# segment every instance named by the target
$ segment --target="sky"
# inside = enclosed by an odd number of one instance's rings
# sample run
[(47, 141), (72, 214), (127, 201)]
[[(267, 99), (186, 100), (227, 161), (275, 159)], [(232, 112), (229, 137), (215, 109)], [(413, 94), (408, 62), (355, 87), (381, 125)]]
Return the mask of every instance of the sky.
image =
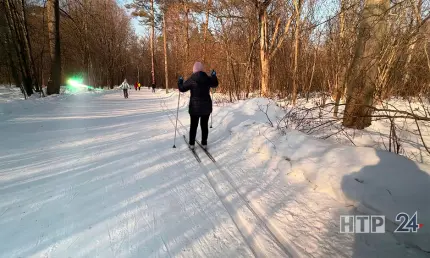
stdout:
[[(147, 30), (148, 29), (141, 25), (140, 26), (138, 19), (136, 18), (132, 18), (132, 26), (133, 26), (135, 30), (137, 35), (139, 36), (143, 36)], [(124, 7), (126, 3), (127, 4), (132, 2), (132, 0), (116, 0), (120, 6), (122, 6)], [(129, 13), (131, 13), (130, 11)]]
[[(321, 21), (325, 20), (329, 17), (334, 15), (337, 10), (337, 0), (317, 0), (316, 3), (316, 16), (317, 20), (321, 20)], [(132, 17), (132, 25), (135, 30), (137, 35), (142, 36), (148, 33), (148, 28), (144, 26), (140, 25), (138, 19), (134, 17), (133, 19)], [(132, 0), (116, 0), (120, 6), (124, 6), (123, 7), (127, 4), (132, 2)], [(128, 12), (131, 13), (131, 11)]]
[[(316, 10), (316, 19), (320, 21), (324, 21), (336, 14), (338, 10), (338, 0), (315, 0), (316, 6), (315, 5)], [(140, 25), (138, 19), (134, 17), (132, 20), (132, 25), (136, 32), (137, 36), (143, 36), (148, 33), (148, 28), (144, 26)], [(424, 0), (423, 13), (423, 17), (427, 16), (430, 11), (430, 0), (427, 4)], [(124, 7), (126, 3), (131, 3), (133, 0), (116, 0), (120, 5)], [(131, 13), (131, 11), (128, 12)]]

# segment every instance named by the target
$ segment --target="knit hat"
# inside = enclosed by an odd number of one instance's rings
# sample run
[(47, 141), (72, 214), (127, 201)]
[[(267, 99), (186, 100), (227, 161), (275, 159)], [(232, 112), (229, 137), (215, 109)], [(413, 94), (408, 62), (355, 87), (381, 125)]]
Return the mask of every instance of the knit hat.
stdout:
[(193, 68), (193, 73), (200, 72), (204, 70), (204, 67), (202, 63), (200, 62), (195, 62)]

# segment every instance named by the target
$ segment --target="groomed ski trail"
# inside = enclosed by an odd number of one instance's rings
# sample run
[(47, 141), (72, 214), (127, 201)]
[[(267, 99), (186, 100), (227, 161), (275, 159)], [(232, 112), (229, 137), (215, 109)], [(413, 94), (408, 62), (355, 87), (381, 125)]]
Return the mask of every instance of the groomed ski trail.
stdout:
[[(22, 110), (16, 110), (1, 118), (0, 129), (4, 137), (0, 150), (0, 195), (0, 257), (190, 257), (250, 257), (254, 255), (216, 194), (201, 172), (200, 167), (188, 153), (183, 143), (176, 149), (172, 149), (173, 129), (159, 106), (161, 98), (147, 90), (136, 92), (131, 91), (129, 99), (124, 99), (120, 92), (71, 96), (64, 99), (47, 98), (44, 103), (23, 102)], [(272, 251), (264, 255), (271, 256)]]
[[(198, 144), (200, 151), (204, 153), (200, 163), (202, 173), (204, 173), (208, 181), (230, 215), (236, 226), (256, 257), (265, 257), (269, 252), (271, 257), (301, 257), (299, 253), (291, 244), (276, 228), (270, 221), (262, 219), (261, 212), (256, 212), (262, 210), (259, 206), (252, 203), (239, 191), (237, 187), (223, 167), (212, 158), (210, 152), (203, 150), (201, 144), (196, 140)], [(170, 121), (174, 128), (176, 123), (175, 119), (178, 119), (178, 123), (181, 129), (177, 128), (178, 133), (188, 134), (188, 130), (172, 111), (167, 106), (165, 100), (161, 100), (160, 105), (168, 114)]]

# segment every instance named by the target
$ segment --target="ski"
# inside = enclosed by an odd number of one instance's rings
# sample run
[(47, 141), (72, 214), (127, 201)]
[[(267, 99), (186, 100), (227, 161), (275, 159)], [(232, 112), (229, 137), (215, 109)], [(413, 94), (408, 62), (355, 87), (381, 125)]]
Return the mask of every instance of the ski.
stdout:
[(201, 159), (200, 158), (196, 152), (194, 148), (194, 150), (192, 149), (191, 148), (189, 144), (185, 135), (183, 135), (184, 140), (188, 146), (189, 150), (191, 151), (198, 162), (201, 163)]
[(207, 149), (203, 148), (202, 144), (198, 141), (196, 140), (197, 143), (206, 154), (215, 164), (216, 161), (212, 155), (211, 155)]

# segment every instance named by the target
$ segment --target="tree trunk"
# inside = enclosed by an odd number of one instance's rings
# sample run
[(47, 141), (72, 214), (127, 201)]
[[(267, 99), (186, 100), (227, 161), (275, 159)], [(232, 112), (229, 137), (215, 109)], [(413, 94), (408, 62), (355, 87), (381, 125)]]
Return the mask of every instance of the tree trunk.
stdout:
[(185, 43), (186, 52), (185, 61), (184, 74), (188, 73), (187, 72), (189, 60), (189, 8), (187, 4), (187, 3), (184, 2), (185, 21)]
[(361, 16), (359, 31), (354, 57), (348, 72), (347, 85), (347, 99), (345, 111), (345, 115), (343, 121), (343, 125), (350, 128), (363, 129), (371, 125), (371, 121), (373, 98), (376, 87), (376, 82), (378, 78), (378, 66), (377, 62), (380, 50), (383, 43), (387, 28), (387, 24), (385, 16), (390, 6), (390, 0), (366, 0)]
[(295, 0), (294, 2), (295, 10), (296, 24), (295, 29), (295, 33), (294, 60), (293, 80), (292, 97), (292, 102), (294, 106), (296, 104), (298, 88), (298, 59), (299, 53), (300, 33), (300, 19), (302, 0)]
[[(340, 71), (338, 75), (338, 78), (336, 87), (337, 91), (336, 92), (334, 112), (334, 117), (338, 117), (338, 112), (340, 101), (344, 92), (345, 86), (345, 80), (346, 72), (345, 63), (346, 62), (342, 61), (347, 59), (346, 55), (341, 55), (339, 59), (339, 54), (338, 52), (337, 57), (338, 57), (337, 64)], [(340, 43), (339, 50), (337, 51), (342, 51), (342, 53), (345, 53), (345, 18), (346, 6), (345, 1), (347, 0), (341, 0), (341, 10), (339, 18), (339, 29)]]
[(256, 62), (255, 61), (255, 50), (254, 50), (258, 42), (258, 37), (252, 34), (256, 32), (250, 31), (249, 35), (253, 35), (252, 37), (249, 37), (249, 43), (250, 47), (247, 64), (246, 67), (245, 77), (246, 93), (245, 98), (248, 98), (249, 96), (250, 91), (254, 89), (255, 71)]
[(60, 93), (61, 77), (61, 62), (60, 39), (60, 29), (59, 0), (47, 0), (47, 14), (49, 41), (50, 48), (51, 68), (50, 80), (49, 80), (47, 88), (47, 93), (48, 95)]
[(28, 54), (28, 49), (26, 45), (25, 27), (24, 24), (25, 17), (23, 17), (24, 13), (17, 10), (17, 2), (13, 2), (9, 1), (10, 4), (13, 5), (12, 19), (15, 24), (15, 32), (17, 36), (16, 38), (18, 41), (20, 56), (22, 71), (23, 76), (22, 76), (24, 84), (24, 88), (28, 96), (33, 95), (33, 80), (31, 72), (31, 61)]
[(174, 73), (175, 78), (177, 78), (180, 67), (178, 69), (178, 49), (177, 47), (178, 43), (177, 36), (178, 35), (174, 34), (173, 39), (174, 44), (172, 45), (173, 57), (174, 61), (173, 63), (175, 74)]
[(167, 40), (167, 35), (166, 30), (167, 32), (166, 24), (165, 13), (163, 16), (163, 29), (164, 47), (164, 57), (165, 63), (164, 61), (165, 67), (165, 79), (166, 89), (166, 93), (168, 93), (169, 85), (168, 65), (168, 57)]
[(6, 12), (6, 17), (10, 32), (12, 36), (11, 37), (14, 41), (14, 46), (18, 59), (19, 63), (25, 90), (28, 96), (33, 95), (32, 82), (33, 80), (31, 74), (31, 60), (28, 59), (28, 49), (25, 45), (26, 39), (24, 31), (24, 26), (23, 22), (25, 19), (23, 12), (19, 12), (16, 8), (17, 3), (9, 0), (5, 0), (4, 4)]
[(309, 99), (309, 95), (312, 87), (313, 81), (315, 70), (315, 69), (317, 58), (318, 47), (316, 47), (314, 52), (314, 56), (312, 68), (311, 76), (308, 89), (307, 88), (306, 95), (306, 101), (307, 103)]
[(206, 56), (207, 42), (207, 38), (208, 26), (210, 14), (211, 0), (208, 0), (206, 10), (206, 20), (204, 26), (204, 36), (203, 53), (203, 62), (205, 65), (206, 60)]
[[(407, 85), (410, 80), (410, 74), (409, 67), (412, 60), (412, 56), (414, 52), (415, 46), (416, 48), (416, 43), (418, 39), (418, 33), (417, 33), (408, 41), (412, 42), (409, 46), (407, 50), (408, 55), (407, 56), (406, 62), (404, 67), (405, 73), (403, 80), (404, 87)], [(419, 31), (421, 23), (422, 17), (421, 18), (422, 8), (422, 0), (419, 0), (417, 4), (416, 5), (414, 4), (415, 24), (417, 32)]]
[(154, 0), (151, 0), (151, 33), (150, 40), (151, 58), (151, 68), (152, 84), (154, 85), (156, 84), (155, 77), (155, 48), (154, 44), (155, 36), (155, 21), (154, 4)]
[(84, 50), (84, 69), (86, 69), (86, 72), (84, 78), (85, 84), (90, 85), (90, 58), (89, 43), (88, 24), (88, 13), (90, 12), (89, 7), (88, 0), (84, 0), (83, 3), (84, 11), (83, 9), (84, 15), (83, 23), (84, 27), (84, 45), (85, 43)]
[(23, 90), (21, 79), (18, 73), (17, 67), (18, 67), (15, 63), (14, 59), (11, 52), (13, 48), (13, 44), (10, 31), (8, 27), (2, 27), (3, 32), (5, 36), (5, 40), (0, 41), (0, 46), (1, 46), (6, 50), (7, 58), (7, 63), (9, 67), (10, 71), (16, 87), (20, 87), (25, 99), (27, 98), (27, 95), (24, 89)]
[(21, 4), (22, 12), (21, 16), (22, 30), (24, 35), (23, 40), (24, 42), (26, 59), (28, 60), (29, 76), (29, 81), (30, 87), (35, 86), (36, 91), (40, 90), (38, 81), (37, 76), (37, 72), (35, 66), (33, 57), (31, 44), (30, 37), (28, 32), (28, 28), (26, 15), (25, 8), (25, 1), (21, 0)]
[(267, 38), (267, 12), (266, 8), (261, 8), (259, 11), (259, 15), (260, 37), (260, 57), (261, 79), (261, 95), (264, 97), (268, 97), (270, 93), (269, 85), (270, 75), (270, 65), (269, 52)]
[[(230, 59), (230, 54), (227, 48), (226, 49), (226, 77), (230, 77), (229, 71), (230, 65), (229, 67)], [(232, 84), (231, 80), (227, 80), (229, 81), (228, 90), (229, 98), (230, 102), (233, 102), (232, 93)]]

